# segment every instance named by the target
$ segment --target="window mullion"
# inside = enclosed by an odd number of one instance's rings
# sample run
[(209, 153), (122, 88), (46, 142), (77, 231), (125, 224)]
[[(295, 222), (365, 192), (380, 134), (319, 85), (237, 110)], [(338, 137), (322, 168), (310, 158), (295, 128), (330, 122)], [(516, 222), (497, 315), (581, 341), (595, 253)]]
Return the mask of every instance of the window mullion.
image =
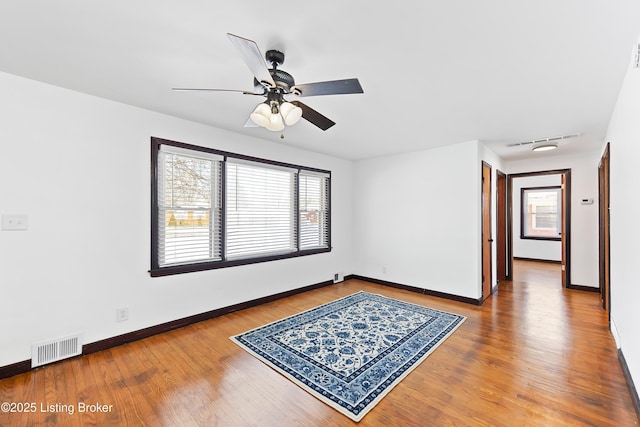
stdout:
[(301, 241), (300, 218), (300, 210), (301, 206), (300, 199), (300, 171), (298, 170), (295, 174), (294, 187), (295, 185), (293, 197), (294, 205), (293, 213), (294, 221), (295, 245), (297, 251), (300, 251), (301, 247)]
[(227, 217), (226, 213), (227, 205), (227, 193), (226, 189), (227, 177), (227, 159), (226, 156), (220, 164), (220, 178), (219, 183), (220, 203), (219, 207), (220, 217), (220, 239), (221, 259), (225, 262), (227, 259), (227, 241), (226, 237), (227, 227)]

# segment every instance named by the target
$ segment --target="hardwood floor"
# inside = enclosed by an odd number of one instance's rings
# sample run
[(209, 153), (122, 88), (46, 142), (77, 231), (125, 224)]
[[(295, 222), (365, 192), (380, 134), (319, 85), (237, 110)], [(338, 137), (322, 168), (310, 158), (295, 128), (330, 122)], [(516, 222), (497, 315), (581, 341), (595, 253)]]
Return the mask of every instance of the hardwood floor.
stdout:
[[(518, 261), (514, 263), (514, 283), (506, 282), (480, 307), (359, 281), (352, 280), (231, 314), (98, 353), (53, 364), (0, 381), (0, 402), (36, 403), (35, 413), (0, 413), (0, 426), (54, 425), (143, 426), (345, 426), (357, 424), (316, 399), (231, 342), (228, 337), (361, 290), (468, 316), (458, 330), (398, 385), (358, 424), (362, 426), (633, 426), (639, 423), (608, 327), (608, 321), (597, 293), (561, 289), (558, 265)], [(104, 405), (79, 413), (80, 403)], [(102, 408), (105, 412), (86, 412)]]

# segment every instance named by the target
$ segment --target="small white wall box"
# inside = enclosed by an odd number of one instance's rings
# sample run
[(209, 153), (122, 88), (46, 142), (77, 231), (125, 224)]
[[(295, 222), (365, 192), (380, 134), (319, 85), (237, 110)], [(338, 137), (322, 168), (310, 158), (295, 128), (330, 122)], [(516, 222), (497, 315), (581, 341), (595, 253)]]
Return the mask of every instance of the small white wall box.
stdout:
[(28, 215), (24, 214), (2, 214), (2, 230), (28, 230)]
[(593, 198), (585, 198), (581, 199), (581, 204), (585, 205), (592, 204), (593, 204), (594, 201)]

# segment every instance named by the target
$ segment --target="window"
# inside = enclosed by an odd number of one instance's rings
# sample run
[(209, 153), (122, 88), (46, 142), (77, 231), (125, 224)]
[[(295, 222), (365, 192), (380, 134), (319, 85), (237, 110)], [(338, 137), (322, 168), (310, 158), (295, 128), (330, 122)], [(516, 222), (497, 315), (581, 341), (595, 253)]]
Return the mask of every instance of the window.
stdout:
[(158, 221), (158, 264), (162, 266), (194, 261), (212, 261), (221, 259), (220, 222), (221, 218), (220, 205), (220, 177), (221, 163), (219, 158), (203, 156), (198, 158), (179, 150), (166, 148), (160, 151), (158, 158), (158, 207), (157, 211)]
[(152, 225), (151, 276), (158, 276), (247, 264), (330, 251), (330, 172), (229, 153), (156, 138), (152, 138)]
[(561, 233), (562, 229), (561, 220), (561, 186), (555, 186), (551, 187), (521, 188), (521, 239), (534, 239), (561, 240)]
[(227, 252), (228, 259), (252, 257), (264, 254), (274, 254), (295, 252), (297, 248), (295, 229), (295, 185), (296, 171), (269, 167), (269, 165), (236, 163), (231, 160), (227, 162), (226, 177), (226, 218), (227, 228), (226, 232)]
[(309, 172), (301, 172), (299, 176), (299, 203), (300, 247), (306, 249), (322, 247), (328, 239), (328, 228), (329, 216), (328, 207), (329, 181), (325, 175), (313, 174)]

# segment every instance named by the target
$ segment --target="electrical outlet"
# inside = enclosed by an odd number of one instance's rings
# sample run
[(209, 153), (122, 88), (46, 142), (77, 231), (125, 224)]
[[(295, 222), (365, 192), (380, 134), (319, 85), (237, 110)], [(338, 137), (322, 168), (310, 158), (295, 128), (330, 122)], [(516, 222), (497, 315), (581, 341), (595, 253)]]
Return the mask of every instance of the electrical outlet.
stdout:
[(129, 316), (129, 311), (128, 307), (123, 307), (125, 308), (118, 308), (116, 311), (116, 322), (123, 322), (128, 320)]

